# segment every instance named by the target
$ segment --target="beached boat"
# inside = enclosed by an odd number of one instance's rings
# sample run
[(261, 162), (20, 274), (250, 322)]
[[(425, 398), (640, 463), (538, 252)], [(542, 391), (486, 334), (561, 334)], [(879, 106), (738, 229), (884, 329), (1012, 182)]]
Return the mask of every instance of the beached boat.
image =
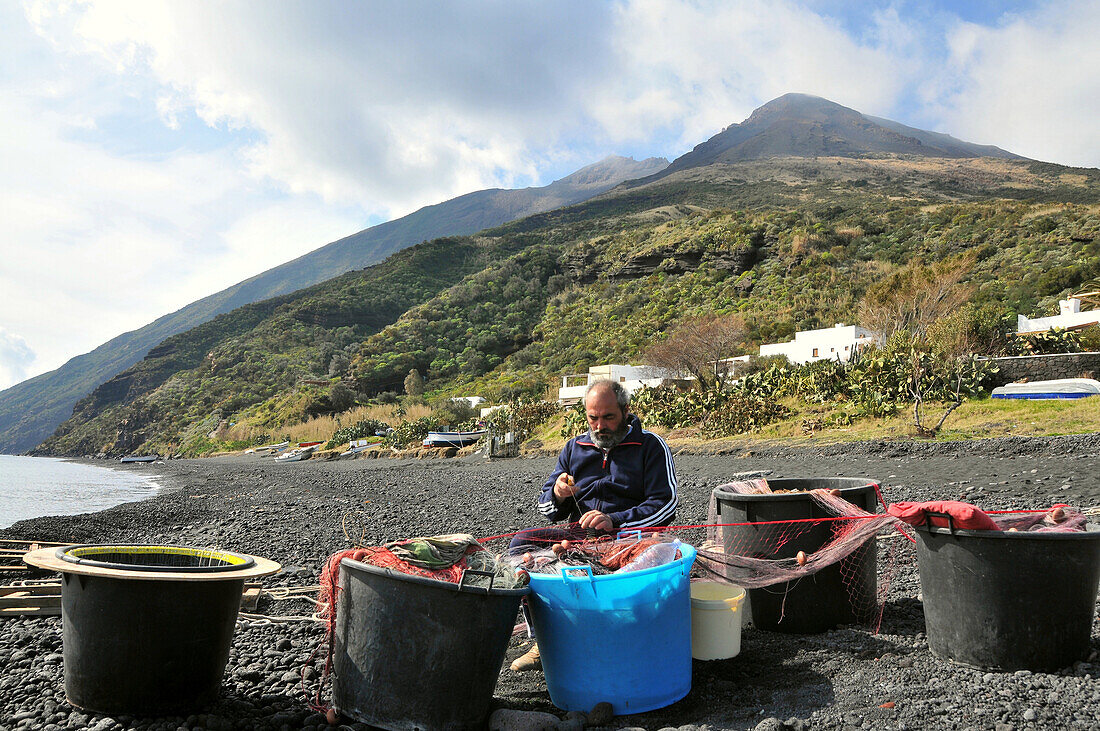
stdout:
[(261, 456), (265, 456), (269, 453), (277, 453), (287, 448), (289, 444), (288, 440), (283, 442), (256, 447), (256, 448), (245, 450), (244, 454), (258, 454)]
[(423, 442), (423, 446), (434, 447), (446, 447), (450, 446), (459, 447), (463, 447), (474, 443), (487, 434), (487, 430), (477, 430), (473, 431), (460, 432), (450, 431), (430, 431)]
[(138, 456), (131, 455), (119, 458), (121, 463), (151, 463), (156, 461), (160, 458), (155, 455)]
[(342, 452), (340, 454), (341, 457), (353, 455), (366, 451), (371, 448), (374, 444), (361, 444), (363, 445), (351, 446), (350, 445), (349, 449)]
[(1071, 378), (1067, 379), (1044, 380), (1021, 383), (1011, 383), (993, 389), (991, 397), (997, 399), (1032, 399), (1036, 400), (1051, 399), (1073, 399), (1100, 395), (1100, 381), (1084, 378)]
[(288, 451), (275, 457), (275, 461), (285, 462), (302, 461), (310, 458), (321, 442), (307, 444), (307, 446)]

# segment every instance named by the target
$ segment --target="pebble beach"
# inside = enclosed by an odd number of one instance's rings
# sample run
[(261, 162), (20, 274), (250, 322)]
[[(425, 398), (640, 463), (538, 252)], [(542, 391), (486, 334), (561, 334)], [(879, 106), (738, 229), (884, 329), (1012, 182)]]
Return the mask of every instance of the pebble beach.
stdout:
[[(132, 542), (211, 547), (263, 556), (282, 563), (283, 572), (263, 580), (265, 589), (316, 586), (327, 555), (357, 544), (374, 545), (405, 537), (463, 531), (484, 538), (543, 524), (534, 504), (554, 457), (519, 458), (489, 461), (479, 455), (450, 459), (347, 459), (278, 464), (269, 458), (250, 455), (117, 467), (155, 477), (165, 489), (154, 498), (90, 514), (27, 520), (0, 531), (0, 537), (81, 543)], [(660, 710), (603, 721), (604, 727), (709, 731), (721, 729), (978, 729), (1100, 728), (1100, 626), (1094, 618), (1089, 650), (1081, 661), (1055, 672), (992, 672), (960, 666), (932, 655), (927, 642), (915, 550), (902, 540), (892, 542), (893, 564), (880, 559), (880, 582), (890, 582), (879, 631), (853, 626), (813, 635), (790, 635), (745, 628), (740, 655), (729, 660), (693, 663), (692, 689), (686, 698)], [(1100, 433), (1066, 437), (998, 439), (951, 443), (873, 442), (818, 447), (739, 449), (733, 454), (676, 455), (680, 491), (679, 524), (706, 523), (710, 491), (739, 473), (762, 471), (773, 477), (862, 477), (880, 482), (886, 501), (961, 499), (988, 510), (1041, 509), (1061, 502), (1084, 510), (1100, 505)], [(327, 704), (329, 688), (321, 688), (323, 625), (310, 619), (314, 604), (292, 593), (284, 599), (264, 594), (256, 612), (238, 622), (219, 701), (201, 713), (172, 718), (108, 717), (75, 709), (65, 700), (60, 617), (0, 618), (0, 729), (164, 729), (324, 729), (333, 727), (307, 704), (318, 692)], [(581, 729), (586, 719), (570, 718), (551, 704), (542, 673), (511, 673), (506, 665), (525, 651), (531, 640), (514, 636), (494, 696), (494, 707), (549, 713), (562, 719), (560, 728)], [(365, 730), (366, 725), (344, 717), (338, 726)], [(488, 545), (503, 552), (506, 539)]]

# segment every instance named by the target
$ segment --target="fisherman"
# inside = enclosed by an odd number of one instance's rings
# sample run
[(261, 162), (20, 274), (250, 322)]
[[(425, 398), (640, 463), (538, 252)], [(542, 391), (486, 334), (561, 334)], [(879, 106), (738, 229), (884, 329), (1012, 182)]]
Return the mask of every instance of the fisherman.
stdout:
[[(583, 401), (590, 431), (568, 441), (560, 453), (557, 466), (544, 485), (538, 503), (538, 511), (551, 522), (568, 520), (576, 524), (566, 528), (529, 529), (516, 535), (508, 548), (513, 552), (537, 547), (544, 548), (562, 540), (583, 539), (591, 531), (601, 534), (669, 525), (675, 518), (677, 503), (677, 486), (671, 451), (660, 437), (644, 430), (639, 420), (629, 409), (629, 395), (620, 383), (609, 379), (598, 379), (588, 385)], [(542, 667), (537, 644), (511, 664), (513, 671), (533, 670)]]

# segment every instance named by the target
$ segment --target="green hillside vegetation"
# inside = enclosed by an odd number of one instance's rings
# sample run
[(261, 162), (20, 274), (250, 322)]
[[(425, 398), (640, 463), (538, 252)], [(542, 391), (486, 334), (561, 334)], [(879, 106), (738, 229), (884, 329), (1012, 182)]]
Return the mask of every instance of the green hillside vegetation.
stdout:
[[(470, 272), (479, 270), (501, 253), (499, 248), (475, 237), (443, 239), (397, 253), (381, 265), (350, 273), (295, 294), (244, 307), (165, 341), (139, 363), (93, 391), (76, 405), (73, 415), (36, 453), (93, 454), (103, 451), (123, 453), (150, 448), (187, 451), (189, 440), (208, 445), (200, 427), (213, 419), (213, 426), (243, 409), (295, 391), (299, 380), (324, 378), (332, 361), (347, 360), (360, 341), (396, 320), (401, 313)], [(309, 413), (307, 407), (296, 413), (299, 418)]]
[[(860, 304), (874, 287), (941, 265), (962, 269), (968, 302), (947, 330), (990, 335), (981, 346), (987, 350), (1006, 347), (1003, 331), (1017, 313), (1050, 314), (1057, 300), (1100, 273), (1100, 180), (1095, 172), (1006, 159), (911, 159), (885, 155), (871, 158), (786, 158), (692, 169), (468, 237), (433, 240), (401, 252), (383, 263), (288, 296), (227, 314), (201, 328), (165, 341), (142, 362), (92, 393), (37, 453), (64, 454), (147, 452), (194, 454), (241, 446), (209, 435), (222, 423), (250, 424), (262, 437), (278, 438), (284, 429), (316, 415), (336, 415), (358, 403), (423, 400), (400, 397), (410, 369), (423, 375), (429, 401), (474, 393), (498, 401), (541, 398), (564, 375), (606, 362), (637, 362), (676, 325), (703, 315), (739, 315), (745, 323), (744, 352), (753, 352), (760, 343), (789, 339), (793, 331), (856, 322)], [(786, 409), (755, 411), (747, 422), (731, 416), (726, 429), (758, 428), (778, 417), (781, 424), (857, 422), (888, 417), (888, 410), (836, 407), (821, 415), (822, 402), (788, 387), (765, 396)]]

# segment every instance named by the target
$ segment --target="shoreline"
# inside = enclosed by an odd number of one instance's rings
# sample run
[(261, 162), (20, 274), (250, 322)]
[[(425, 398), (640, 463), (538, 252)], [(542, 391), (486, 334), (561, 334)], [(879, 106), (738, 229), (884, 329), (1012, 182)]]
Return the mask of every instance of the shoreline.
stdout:
[[(488, 462), (482, 455), (441, 460), (393, 459), (319, 460), (282, 464), (250, 455), (164, 462), (137, 468), (162, 478), (162, 494), (92, 514), (32, 519), (0, 531), (0, 536), (45, 540), (167, 542), (251, 553), (282, 562), (285, 572), (263, 582), (265, 587), (315, 585), (325, 556), (350, 544), (347, 534), (367, 545), (415, 535), (459, 532), (488, 536), (543, 524), (533, 504), (555, 459), (531, 456)], [(1100, 627), (1094, 622), (1088, 659), (1060, 673), (984, 673), (938, 659), (928, 651), (916, 566), (904, 541), (896, 541), (897, 565), (889, 569), (886, 548), (880, 549), (879, 580), (891, 579), (880, 634), (853, 627), (805, 637), (746, 629), (737, 659), (693, 665), (693, 689), (685, 699), (658, 711), (614, 719), (611, 726), (654, 729), (845, 728), (1042, 727), (1100, 728)], [(1045, 508), (1062, 501), (1084, 509), (1100, 505), (1100, 433), (1070, 437), (1004, 438), (966, 442), (872, 442), (804, 447), (765, 447), (728, 454), (675, 456), (681, 499), (676, 524), (705, 523), (710, 491), (736, 473), (770, 469), (773, 477), (864, 477), (881, 481), (886, 500), (963, 499), (987, 509)], [(278, 624), (243, 623), (236, 632), (221, 699), (209, 712), (182, 719), (113, 719), (101, 728), (323, 728), (324, 719), (307, 708), (300, 675), (324, 634), (319, 624), (301, 621)], [(24, 681), (0, 680), (0, 720), (25, 713), (40, 727), (78, 728), (105, 722), (69, 708), (62, 695), (58, 618), (0, 619), (0, 661), (7, 661)], [(504, 668), (495, 692), (497, 706), (565, 715), (550, 704), (542, 673), (515, 674)], [(307, 602), (277, 602), (265, 596), (258, 611), (267, 615), (305, 615), (313, 611)], [(505, 665), (526, 650), (526, 638), (512, 638)], [(310, 691), (316, 690), (317, 663), (305, 668)]]
[[(0, 455), (3, 469), (12, 472), (0, 475), (1, 500), (7, 502), (6, 506), (0, 506), (0, 531), (11, 526), (4, 524), (14, 515), (30, 512), (27, 507), (32, 505), (34, 510), (45, 511), (31, 517), (22, 517), (11, 524), (57, 515), (53, 510), (67, 511), (60, 515), (82, 514), (81, 495), (65, 488), (69, 480), (74, 480), (87, 490), (87, 500), (93, 504), (103, 504), (96, 513), (129, 502), (138, 502), (154, 498), (166, 490), (160, 475), (118, 469), (117, 464), (79, 458), (55, 457), (34, 457), (23, 455)], [(33, 460), (60, 463), (66, 466), (35, 465)], [(116, 472), (127, 476), (121, 479), (115, 477)], [(34, 496), (33, 501), (26, 497), (28, 493)]]

